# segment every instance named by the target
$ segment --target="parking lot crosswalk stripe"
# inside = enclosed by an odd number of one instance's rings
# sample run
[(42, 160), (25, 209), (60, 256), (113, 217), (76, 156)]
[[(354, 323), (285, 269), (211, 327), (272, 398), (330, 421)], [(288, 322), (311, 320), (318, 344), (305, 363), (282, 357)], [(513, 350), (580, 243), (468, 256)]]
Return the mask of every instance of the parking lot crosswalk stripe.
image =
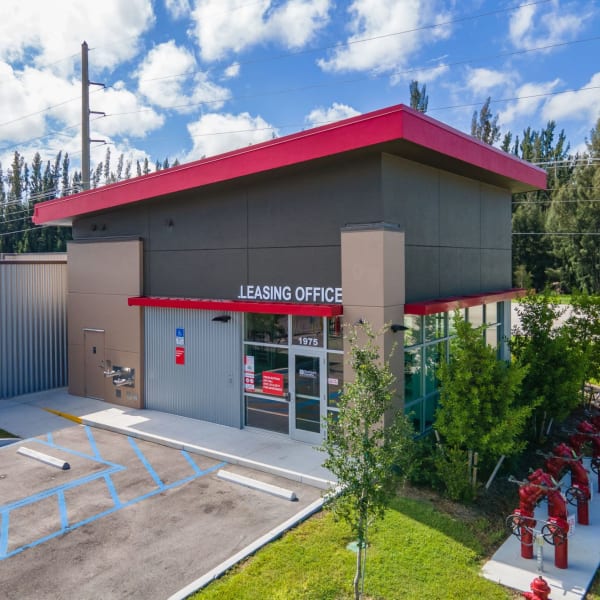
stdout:
[(127, 436), (130, 444), (136, 453), (139, 459), (147, 470), (152, 478), (160, 489), (164, 489), (164, 484), (150, 463), (146, 458), (139, 447), (134, 438)]
[(69, 527), (68, 518), (64, 491), (65, 490), (61, 489), (57, 491), (57, 496), (59, 507), (61, 526), (62, 531), (65, 531)]
[(120, 508), (122, 505), (114, 484), (111, 477), (109, 473), (107, 473), (104, 478), (108, 489), (112, 499), (115, 505), (115, 508)]
[(190, 465), (194, 471), (197, 475), (202, 475), (203, 473), (202, 471), (197, 465), (193, 459), (190, 455), (186, 450), (181, 450), (180, 452)]
[(102, 459), (102, 457), (97, 446), (92, 430), (89, 426), (85, 425), (85, 429), (87, 437), (94, 455), (98, 459)]
[(1, 511), (0, 545), (0, 560), (7, 556), (8, 542), (9, 520), (9, 510)]

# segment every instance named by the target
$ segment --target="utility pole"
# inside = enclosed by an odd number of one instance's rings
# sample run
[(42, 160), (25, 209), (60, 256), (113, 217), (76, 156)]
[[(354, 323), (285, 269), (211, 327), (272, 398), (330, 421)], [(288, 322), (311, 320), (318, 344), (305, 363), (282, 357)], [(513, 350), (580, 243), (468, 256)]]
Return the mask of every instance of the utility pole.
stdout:
[(90, 188), (90, 144), (92, 141), (97, 142), (105, 142), (105, 140), (90, 140), (89, 115), (92, 113), (105, 115), (105, 113), (89, 110), (89, 85), (96, 85), (104, 87), (104, 84), (89, 81), (88, 58), (88, 46), (86, 40), (82, 43), (81, 66), (82, 92), (82, 125), (81, 129), (82, 151), (82, 159), (81, 163), (82, 173), (82, 187), (84, 191)]

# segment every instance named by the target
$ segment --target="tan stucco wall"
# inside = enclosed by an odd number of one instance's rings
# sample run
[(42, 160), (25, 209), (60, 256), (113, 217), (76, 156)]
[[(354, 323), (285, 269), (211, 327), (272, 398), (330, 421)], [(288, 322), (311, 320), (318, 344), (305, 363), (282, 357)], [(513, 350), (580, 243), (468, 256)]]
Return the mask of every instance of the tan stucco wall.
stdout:
[(132, 407), (141, 407), (143, 399), (142, 320), (141, 308), (127, 306), (128, 297), (142, 295), (142, 267), (143, 253), (142, 242), (138, 240), (81, 243), (71, 242), (68, 246), (68, 301), (69, 393), (85, 396), (84, 345), (84, 329), (104, 330), (104, 356), (100, 357), (108, 367), (116, 365), (135, 369), (135, 387), (115, 387), (111, 378), (105, 378), (103, 400)]
[[(380, 223), (349, 226), (341, 232), (342, 280), (344, 311), (344, 320), (346, 324), (351, 325), (361, 320), (369, 323), (376, 333), (386, 324), (403, 324), (405, 296), (405, 233), (393, 225)], [(393, 348), (394, 352), (390, 360), (390, 367), (396, 378), (396, 394), (394, 400), (395, 408), (403, 410), (403, 383), (404, 379), (403, 344), (403, 332), (393, 332), (389, 331), (378, 339), (382, 359), (388, 359)], [(350, 381), (353, 375), (346, 360), (344, 368), (344, 381)], [(349, 348), (345, 340), (345, 354), (349, 356)]]

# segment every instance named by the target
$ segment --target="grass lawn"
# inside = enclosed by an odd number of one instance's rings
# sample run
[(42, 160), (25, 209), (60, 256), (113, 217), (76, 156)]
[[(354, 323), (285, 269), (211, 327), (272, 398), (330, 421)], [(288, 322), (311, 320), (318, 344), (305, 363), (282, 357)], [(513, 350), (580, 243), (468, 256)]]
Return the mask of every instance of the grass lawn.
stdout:
[[(452, 517), (438, 510), (426, 500), (398, 498), (371, 536), (371, 543), (368, 552), (365, 598), (391, 600), (395, 599), (462, 600), (472, 598), (505, 599), (518, 597), (502, 587), (486, 580), (478, 574), (489, 547), (503, 532), (489, 530), (486, 520), (465, 520)], [(257, 598), (268, 598), (274, 600), (344, 600), (352, 598), (352, 583), (356, 555), (345, 547), (351, 541), (347, 526), (334, 520), (330, 512), (326, 511), (309, 520), (262, 550), (224, 577), (192, 597), (196, 600), (219, 599), (253, 600)]]

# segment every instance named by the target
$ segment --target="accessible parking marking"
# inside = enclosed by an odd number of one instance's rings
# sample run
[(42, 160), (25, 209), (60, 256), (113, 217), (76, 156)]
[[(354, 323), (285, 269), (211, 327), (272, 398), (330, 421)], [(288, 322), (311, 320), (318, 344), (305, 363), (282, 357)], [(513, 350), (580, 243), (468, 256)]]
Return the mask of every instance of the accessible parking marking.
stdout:
[[(132, 437), (126, 437), (136, 457), (148, 472), (157, 488), (133, 498), (125, 502), (121, 502), (112, 475), (129, 470), (127, 466), (103, 459), (92, 430), (89, 426), (83, 426), (93, 454), (89, 454), (56, 444), (51, 433), (47, 434), (46, 439), (29, 439), (27, 443), (34, 442), (106, 467), (98, 471), (0, 506), (0, 561), (20, 553), (29, 548), (35, 547), (63, 534), (88, 524), (168, 490), (178, 487), (214, 472), (226, 465), (223, 461), (203, 470), (196, 463), (190, 454), (184, 450), (179, 451), (192, 470), (193, 474), (168, 484), (163, 482), (138, 444)], [(9, 550), (11, 513), (25, 507), (32, 506), (50, 498), (56, 498), (60, 520), (60, 527), (54, 531)], [(98, 480), (103, 480), (106, 484), (113, 506), (84, 519), (69, 523), (65, 492), (79, 488)]]

